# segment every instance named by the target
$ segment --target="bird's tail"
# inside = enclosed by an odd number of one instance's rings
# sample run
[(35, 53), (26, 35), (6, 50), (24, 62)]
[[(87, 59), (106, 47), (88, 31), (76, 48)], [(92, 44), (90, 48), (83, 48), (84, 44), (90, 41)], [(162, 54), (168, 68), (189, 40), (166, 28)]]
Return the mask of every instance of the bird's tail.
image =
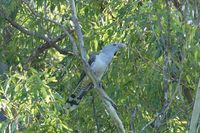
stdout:
[(91, 83), (84, 88), (78, 89), (78, 91), (74, 92), (76, 93), (71, 94), (69, 98), (67, 100), (65, 106), (66, 109), (71, 111), (75, 110), (78, 106), (81, 100), (89, 91), (89, 90), (93, 88), (93, 84)]

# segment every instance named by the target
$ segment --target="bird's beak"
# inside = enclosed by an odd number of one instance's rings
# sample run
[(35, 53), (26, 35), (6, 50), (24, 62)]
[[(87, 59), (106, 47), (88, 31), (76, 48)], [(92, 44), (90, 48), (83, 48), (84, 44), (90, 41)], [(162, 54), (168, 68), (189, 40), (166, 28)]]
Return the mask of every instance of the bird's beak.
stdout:
[(126, 46), (126, 44), (124, 43), (118, 43), (118, 47), (121, 48), (125, 48)]
[[(117, 43), (119, 49), (120, 48), (125, 48), (127, 45), (124, 43)], [(116, 56), (117, 54), (117, 50), (114, 55)]]

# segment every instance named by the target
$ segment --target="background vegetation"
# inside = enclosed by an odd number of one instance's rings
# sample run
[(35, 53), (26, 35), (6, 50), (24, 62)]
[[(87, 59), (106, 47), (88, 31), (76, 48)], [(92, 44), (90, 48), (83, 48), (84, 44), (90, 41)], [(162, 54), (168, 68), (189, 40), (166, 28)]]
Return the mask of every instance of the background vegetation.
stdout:
[[(200, 69), (200, 56), (199, 52), (200, 48), (199, 42), (200, 34), (200, 2), (197, 0), (137, 0), (77, 0), (76, 5), (78, 17), (84, 36), (85, 48), (88, 54), (94, 51), (98, 51), (105, 45), (111, 42), (123, 42), (127, 43), (127, 49), (119, 51), (117, 56), (112, 62), (107, 72), (102, 81), (108, 94), (117, 104), (117, 112), (123, 123), (127, 132), (188, 132), (192, 114), (193, 105), (198, 84)], [(72, 112), (69, 112), (63, 108), (65, 102), (67, 98), (72, 92), (77, 83), (82, 67), (79, 56), (77, 56), (77, 49), (71, 44), (70, 40), (65, 31), (66, 30), (77, 40), (77, 36), (71, 18), (71, 13), (69, 2), (64, 0), (0, 0), (0, 94), (1, 98), (0, 102), (2, 119), (0, 126), (1, 131), (25, 132), (117, 132), (116, 128), (109, 116), (95, 91), (92, 90), (84, 99), (78, 109)]]

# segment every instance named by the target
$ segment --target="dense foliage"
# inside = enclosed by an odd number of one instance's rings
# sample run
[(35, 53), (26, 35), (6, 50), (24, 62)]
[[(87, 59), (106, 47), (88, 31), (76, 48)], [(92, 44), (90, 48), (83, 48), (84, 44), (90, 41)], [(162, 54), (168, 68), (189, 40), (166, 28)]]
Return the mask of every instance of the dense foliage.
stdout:
[[(196, 0), (171, 0), (173, 1), (156, 0), (77, 0), (76, 5), (78, 20), (81, 24), (84, 37), (85, 48), (88, 55), (94, 51), (98, 51), (105, 45), (111, 42), (123, 42), (127, 44), (127, 48), (119, 51), (110, 66), (102, 81), (109, 96), (116, 102), (118, 115), (119, 115), (124, 125), (127, 132), (138, 132), (144, 128), (144, 132), (188, 132), (190, 123), (195, 94), (198, 83), (200, 70), (199, 53), (200, 47), (199, 42), (200, 34), (200, 3)], [(1, 112), (8, 118), (0, 123), (0, 128), (2, 132), (6, 130), (25, 132), (118, 132), (95, 91), (93, 90), (87, 95), (76, 110), (72, 112), (65, 110), (63, 106), (67, 98), (73, 91), (77, 84), (78, 79), (82, 70), (82, 65), (76, 49), (71, 43), (69, 38), (64, 31), (67, 30), (77, 40), (77, 36), (71, 18), (71, 12), (69, 2), (64, 0), (33, 0), (29, 2), (28, 0), (0, 0), (0, 90), (1, 102), (0, 100)], [(160, 115), (162, 119), (159, 120)]]

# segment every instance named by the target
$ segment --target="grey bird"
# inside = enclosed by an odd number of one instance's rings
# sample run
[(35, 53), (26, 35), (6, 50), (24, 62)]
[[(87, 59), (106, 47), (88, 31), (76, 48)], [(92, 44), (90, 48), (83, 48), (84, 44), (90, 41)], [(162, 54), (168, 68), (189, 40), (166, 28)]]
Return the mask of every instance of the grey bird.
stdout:
[[(103, 49), (98, 53), (100, 54), (92, 54), (89, 59), (88, 62), (95, 74), (98, 79), (101, 80), (101, 79), (110, 63), (111, 63), (113, 57), (119, 48), (124, 48), (126, 45), (123, 43), (111, 43), (103, 47)], [(74, 89), (74, 93), (67, 99), (65, 106), (65, 108), (71, 111), (77, 108), (82, 98), (86, 95), (89, 90), (93, 88), (93, 84), (89, 77), (87, 76), (85, 72), (83, 72), (80, 77), (77, 87)]]

